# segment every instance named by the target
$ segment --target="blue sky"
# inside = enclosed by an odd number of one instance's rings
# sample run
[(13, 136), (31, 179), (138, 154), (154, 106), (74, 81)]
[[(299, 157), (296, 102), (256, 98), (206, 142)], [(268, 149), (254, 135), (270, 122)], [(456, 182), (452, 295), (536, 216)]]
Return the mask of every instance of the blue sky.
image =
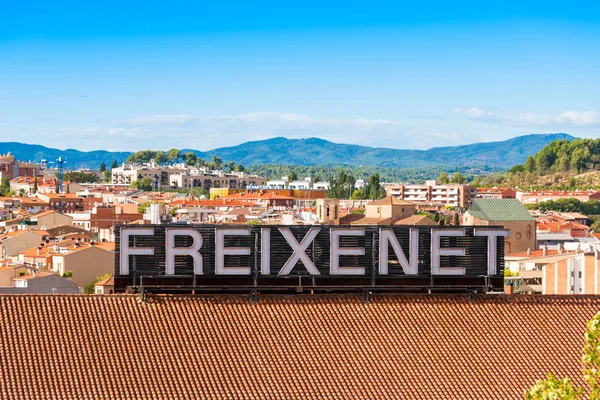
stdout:
[(278, 136), (294, 138), (317, 136), (331, 141), (395, 148), (425, 148), (504, 139), (527, 133), (564, 132), (583, 137), (600, 137), (600, 6), (590, 3), (514, 2), (462, 2), (460, 6), (449, 2), (307, 2), (96, 2), (31, 2), (0, 2), (0, 140), (36, 143), (59, 148), (130, 150), (184, 147), (204, 150)]

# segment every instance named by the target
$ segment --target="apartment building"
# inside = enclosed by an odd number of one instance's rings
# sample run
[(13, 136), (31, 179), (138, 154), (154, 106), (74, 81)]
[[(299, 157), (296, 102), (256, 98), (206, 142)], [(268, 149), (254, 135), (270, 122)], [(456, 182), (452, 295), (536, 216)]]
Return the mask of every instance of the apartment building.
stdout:
[(307, 177), (302, 180), (296, 180), (290, 181), (287, 176), (277, 180), (272, 180), (266, 181), (265, 187), (266, 189), (279, 190), (325, 190), (325, 191), (329, 189), (329, 182), (323, 181), (313, 182), (311, 177)]
[(64, 212), (71, 212), (80, 211), (84, 209), (83, 203), (83, 199), (74, 194), (67, 193), (63, 194), (49, 193), (38, 193), (37, 195), (38, 199), (49, 204), (49, 210), (54, 210)]
[(512, 199), (516, 198), (517, 190), (510, 188), (502, 188), (495, 187), (491, 188), (476, 188), (476, 198), (495, 199), (503, 199), (505, 198)]
[(445, 206), (459, 207), (464, 208), (470, 206), (472, 200), (476, 198), (477, 192), (476, 188), (468, 185), (460, 184), (441, 184), (434, 180), (430, 180), (423, 184), (410, 184), (390, 185), (386, 186), (387, 195), (396, 198), (412, 202), (418, 205)]
[(9, 152), (5, 155), (0, 155), (0, 179), (5, 177), (10, 180), (16, 178), (20, 176), (28, 176), (32, 177), (37, 175), (39, 171), (39, 165), (31, 164), (19, 161), (12, 155)]
[(179, 164), (171, 166), (161, 166), (154, 163), (139, 165), (141, 164), (125, 164), (112, 170), (112, 180), (113, 184), (131, 184), (136, 181), (148, 178), (154, 187), (169, 187), (186, 189), (201, 188), (208, 190), (212, 188), (219, 188), (242, 189), (253, 187), (264, 187), (266, 183), (265, 179), (257, 175), (248, 174), (243, 172), (234, 172), (228, 173), (222, 170), (212, 171), (207, 169), (189, 168), (183, 164)]

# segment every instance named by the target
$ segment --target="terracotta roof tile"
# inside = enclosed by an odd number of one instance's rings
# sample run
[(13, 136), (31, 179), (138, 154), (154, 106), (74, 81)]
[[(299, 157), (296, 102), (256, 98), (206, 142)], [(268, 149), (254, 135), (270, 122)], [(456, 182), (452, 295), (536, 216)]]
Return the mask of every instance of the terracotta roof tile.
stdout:
[(359, 296), (324, 296), (290, 297), (262, 295), (258, 304), (241, 297), (151, 297), (146, 303), (133, 296), (57, 296), (48, 295), (32, 296), (0, 296), (0, 357), (2, 361), (0, 398), (21, 399), (324, 399), (522, 399), (523, 392), (550, 371), (560, 377), (569, 376), (581, 385), (580, 358), (586, 322), (600, 309), (600, 298), (583, 296), (511, 296), (484, 296), (471, 299), (461, 296), (392, 296), (374, 295), (370, 303), (363, 303)]

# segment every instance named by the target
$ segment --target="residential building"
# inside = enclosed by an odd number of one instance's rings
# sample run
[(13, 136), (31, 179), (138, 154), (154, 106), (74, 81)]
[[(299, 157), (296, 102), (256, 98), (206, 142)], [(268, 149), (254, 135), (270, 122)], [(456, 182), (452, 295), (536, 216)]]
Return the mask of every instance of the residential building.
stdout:
[[(16, 193), (33, 194), (35, 186), (34, 182), (37, 181), (37, 189), (36, 193), (44, 194), (47, 193), (56, 193), (56, 189), (58, 185), (58, 181), (57, 179), (44, 176), (30, 177), (32, 176), (20, 176), (10, 181), (10, 189)], [(78, 183), (65, 181), (63, 184), (63, 190), (69, 193), (76, 193), (81, 187)]]
[(469, 207), (472, 201), (476, 196), (476, 188), (467, 185), (459, 184), (441, 184), (436, 181), (426, 181), (425, 185), (415, 184), (385, 185), (387, 195), (414, 203), (419, 206), (423, 205), (459, 207), (464, 208)]
[(5, 155), (0, 155), (0, 180), (5, 177), (11, 180), (20, 176), (28, 176), (32, 177), (37, 175), (39, 171), (39, 166), (37, 165), (27, 163), (16, 160), (14, 156), (9, 153)]
[(43, 193), (45, 194), (38, 193), (37, 196), (40, 200), (49, 204), (49, 209), (64, 212), (69, 212), (82, 211), (84, 208), (83, 203), (83, 199), (79, 197), (75, 194), (66, 193), (62, 194), (50, 193)]
[(46, 267), (51, 271), (60, 275), (64, 274), (68, 271), (72, 272), (72, 281), (81, 287), (94, 283), (97, 278), (108, 273), (114, 273), (115, 264), (114, 243), (91, 242), (71, 245), (59, 250), (56, 254), (52, 254), (52, 264)]
[(38, 295), (45, 294), (77, 294), (81, 293), (80, 289), (75, 283), (70, 280), (49, 272), (40, 272), (13, 278), (13, 287), (6, 287), (0, 286), (0, 294), (34, 294)]
[(476, 199), (473, 200), (471, 209), (465, 212), (463, 216), (463, 225), (470, 226), (502, 226), (506, 229), (510, 229), (510, 235), (505, 238), (505, 254), (537, 249), (536, 234), (536, 222), (527, 209), (516, 199)]
[(572, 294), (581, 295), (592, 294), (596, 295), (600, 294), (600, 277), (597, 253), (586, 253), (580, 252), (544, 265), (542, 269), (542, 294), (550, 294), (559, 295)]
[(26, 250), (40, 245), (48, 236), (47, 232), (32, 230), (19, 230), (10, 232), (0, 235), (0, 248), (1, 252), (0, 254), (2, 259), (17, 257), (19, 253)]
[(531, 204), (553, 200), (554, 201), (561, 199), (575, 199), (585, 203), (591, 199), (600, 200), (600, 191), (594, 190), (589, 190), (587, 191), (542, 191), (522, 192), (518, 192), (516, 198), (520, 200), (524, 204)]
[(95, 284), (95, 294), (100, 294), (104, 295), (109, 294), (113, 294), (114, 292), (114, 277), (115, 276), (111, 275), (110, 276), (100, 281)]
[[(406, 219), (414, 216), (416, 208), (414, 203), (389, 196), (382, 199), (368, 202), (365, 206), (364, 214), (348, 214), (340, 218), (339, 225), (394, 225)], [(410, 222), (417, 222), (414, 218)]]
[(248, 174), (243, 172), (233, 172), (227, 173), (221, 170), (217, 171), (211, 171), (207, 169), (201, 169), (193, 167), (188, 167), (183, 164), (171, 166), (162, 166), (152, 163), (142, 165), (125, 163), (120, 167), (112, 168), (112, 182), (116, 184), (125, 184), (129, 185), (136, 181), (146, 178), (150, 179), (151, 183), (155, 188), (165, 187), (184, 188), (182, 189), (202, 188), (208, 190), (212, 188), (220, 188), (243, 189), (250, 187), (264, 187), (267, 181), (260, 176)]
[(29, 225), (33, 226), (41, 230), (46, 230), (54, 227), (73, 224), (73, 219), (71, 216), (52, 210), (48, 210), (32, 215), (28, 218), (30, 223)]
[(517, 192), (514, 188), (502, 188), (494, 187), (492, 188), (477, 188), (476, 198), (499, 199), (506, 199), (504, 198), (512, 199), (516, 198)]

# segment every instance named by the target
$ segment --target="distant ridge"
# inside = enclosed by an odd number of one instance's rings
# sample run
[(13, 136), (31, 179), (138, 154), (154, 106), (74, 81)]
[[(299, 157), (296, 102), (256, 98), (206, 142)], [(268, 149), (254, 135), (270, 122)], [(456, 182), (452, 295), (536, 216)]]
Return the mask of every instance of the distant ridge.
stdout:
[[(320, 138), (292, 139), (278, 137), (266, 140), (246, 142), (236, 146), (220, 148), (205, 152), (185, 149), (181, 152), (193, 151), (200, 157), (209, 159), (213, 154), (227, 161), (233, 161), (247, 166), (267, 164), (275, 164), (304, 166), (325, 165), (373, 166), (395, 168), (414, 168), (439, 166), (458, 167), (487, 166), (497, 168), (509, 168), (516, 164), (523, 164), (528, 156), (532, 155), (554, 140), (572, 140), (576, 138), (565, 133), (551, 133), (549, 134), (533, 134), (516, 137), (505, 141), (478, 143), (460, 146), (432, 148), (428, 150), (408, 150), (381, 148), (335, 143)], [(68, 168), (98, 168), (102, 161), (108, 166), (116, 159), (119, 164), (125, 161), (132, 152), (112, 152), (101, 150), (84, 152), (73, 149), (60, 150), (37, 145), (25, 144), (17, 142), (0, 142), (0, 153), (11, 153), (21, 160), (38, 162), (43, 159), (54, 160), (60, 156), (66, 158)]]

